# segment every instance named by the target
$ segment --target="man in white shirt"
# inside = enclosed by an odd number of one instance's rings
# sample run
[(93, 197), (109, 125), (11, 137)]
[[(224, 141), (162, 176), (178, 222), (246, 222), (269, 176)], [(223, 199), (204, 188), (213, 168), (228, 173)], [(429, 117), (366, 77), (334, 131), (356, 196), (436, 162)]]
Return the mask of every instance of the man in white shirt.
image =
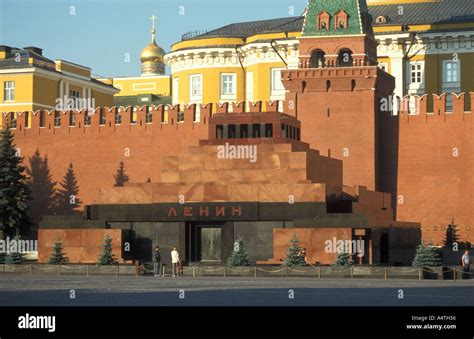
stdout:
[(469, 279), (469, 274), (471, 262), (471, 258), (468, 250), (467, 249), (462, 257), (461, 263), (463, 268), (463, 278), (465, 279)]
[(176, 246), (173, 246), (171, 253), (172, 265), (173, 277), (174, 277), (178, 276), (179, 272), (179, 266), (180, 262), (179, 258), (179, 254)]

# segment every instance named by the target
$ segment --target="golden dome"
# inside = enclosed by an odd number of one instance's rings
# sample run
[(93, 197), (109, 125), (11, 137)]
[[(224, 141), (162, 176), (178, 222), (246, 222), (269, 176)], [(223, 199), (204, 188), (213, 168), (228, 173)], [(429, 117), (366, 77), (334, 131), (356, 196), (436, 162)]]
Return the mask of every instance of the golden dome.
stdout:
[(156, 32), (155, 29), (155, 21), (156, 17), (154, 15), (150, 18), (153, 22), (152, 29), (151, 43), (144, 48), (141, 53), (140, 58), (141, 62), (142, 76), (161, 75), (165, 73), (165, 69), (164, 60), (165, 51), (161, 47), (156, 44), (155, 37)]
[(155, 41), (151, 43), (142, 50), (140, 57), (141, 62), (150, 62), (163, 63), (163, 59), (165, 52), (161, 47), (157, 45)]

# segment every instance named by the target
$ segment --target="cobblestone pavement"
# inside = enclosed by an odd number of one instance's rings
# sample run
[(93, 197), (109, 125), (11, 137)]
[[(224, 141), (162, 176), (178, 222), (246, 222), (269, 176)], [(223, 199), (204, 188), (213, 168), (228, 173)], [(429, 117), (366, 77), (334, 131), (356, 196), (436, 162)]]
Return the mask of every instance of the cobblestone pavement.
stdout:
[[(292, 278), (281, 277), (277, 278), (208, 277), (193, 278), (183, 277), (178, 278), (168, 277), (162, 278), (125, 276), (80, 277), (66, 276), (60, 277), (0, 276), (0, 306), (171, 306), (290, 306), (470, 306), (474, 305), (474, 281), (396, 280), (340, 279)], [(75, 294), (75, 299), (70, 298), (70, 294)], [(399, 298), (402, 292), (404, 298)]]

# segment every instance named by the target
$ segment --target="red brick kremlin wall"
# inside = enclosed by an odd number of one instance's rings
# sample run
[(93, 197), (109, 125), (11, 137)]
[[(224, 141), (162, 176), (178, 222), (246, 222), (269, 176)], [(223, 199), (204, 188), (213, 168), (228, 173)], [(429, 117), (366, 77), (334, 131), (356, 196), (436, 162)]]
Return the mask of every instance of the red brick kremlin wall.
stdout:
[[(98, 108), (91, 118), (91, 126), (84, 126), (84, 112), (76, 112), (76, 127), (69, 127), (69, 112), (61, 112), (61, 127), (54, 128), (54, 112), (45, 112), (45, 128), (39, 128), (39, 111), (32, 116), (31, 128), (24, 128), (24, 116), (18, 116), (15, 132), (15, 142), (25, 160), (25, 164), (29, 166), (29, 160), (38, 148), (41, 157), (47, 156), (53, 182), (61, 183), (70, 163), (72, 164), (79, 188), (78, 197), (83, 204), (93, 203), (100, 187), (112, 187), (114, 183), (114, 176), (121, 160), (125, 165), (125, 170), (131, 182), (144, 183), (148, 181), (157, 182), (160, 177), (162, 156), (184, 153), (191, 144), (197, 146), (199, 139), (206, 139), (208, 135), (208, 123), (210, 112), (210, 106), (201, 108), (201, 122), (193, 122), (194, 105), (184, 109), (184, 122), (177, 122), (179, 106), (170, 107), (168, 111), (168, 123), (161, 122), (165, 107), (150, 107), (153, 119), (151, 124), (145, 124), (146, 107), (136, 109), (136, 124), (129, 123), (134, 108), (122, 109), (120, 126), (115, 124), (115, 113), (121, 108)], [(101, 109), (107, 119), (104, 125), (99, 124)]]
[[(333, 100), (326, 99), (328, 107), (333, 107), (326, 122), (320, 123), (324, 115), (321, 102), (314, 102), (314, 106), (307, 106), (306, 118), (302, 121), (302, 141), (310, 142), (312, 149), (321, 144), (321, 155), (327, 155), (327, 150), (341, 148), (345, 131), (350, 131), (352, 125), (343, 121), (344, 116), (353, 122), (351, 135), (358, 148), (350, 153), (352, 161), (363, 161), (366, 165), (359, 167), (350, 164), (343, 158), (344, 176), (349, 175), (355, 180), (360, 176), (362, 184), (374, 181), (380, 190), (392, 192), (398, 221), (422, 222), (424, 238), (440, 245), (444, 239), (446, 227), (454, 215), (460, 241), (474, 242), (473, 167), (473, 145), (472, 112), (463, 112), (465, 96), (453, 97), (453, 113), (444, 113), (445, 95), (439, 97), (434, 94), (434, 113), (426, 113), (426, 96), (421, 97), (420, 115), (409, 115), (403, 112), (398, 116), (389, 116), (382, 112), (375, 121), (370, 120), (356, 125), (357, 115), (353, 109), (359, 105), (370, 111), (375, 111), (369, 100), (343, 101), (344, 93), (340, 92)], [(168, 123), (161, 123), (164, 106), (151, 107), (154, 122), (145, 125), (145, 108), (137, 109), (136, 124), (129, 124), (132, 107), (122, 111), (122, 125), (114, 125), (114, 113), (120, 108), (102, 108), (106, 113), (106, 125), (99, 125), (99, 110), (92, 116), (91, 126), (84, 127), (82, 114), (76, 114), (76, 127), (68, 127), (68, 114), (61, 114), (61, 127), (54, 128), (54, 114), (46, 115), (45, 128), (39, 128), (39, 112), (32, 117), (32, 127), (25, 128), (23, 116), (19, 116), (15, 132), (16, 143), (25, 159), (25, 165), (38, 147), (42, 157), (47, 155), (53, 181), (61, 182), (70, 162), (73, 164), (79, 188), (78, 198), (84, 203), (92, 203), (100, 187), (112, 187), (119, 161), (123, 161), (131, 182), (158, 182), (161, 168), (161, 156), (185, 153), (188, 146), (198, 145), (198, 139), (207, 139), (210, 105), (201, 108), (201, 122), (193, 123), (194, 105), (184, 108), (184, 122), (177, 123), (179, 107), (169, 107)], [(385, 147), (363, 147), (368, 139), (370, 145), (374, 145), (375, 133), (369, 126), (378, 126), (377, 133), (385, 138)], [(243, 105), (234, 105), (233, 111), (239, 111)], [(223, 104), (219, 111), (226, 111), (228, 106)], [(379, 161), (371, 160), (377, 151)], [(474, 93), (470, 93), (470, 102), (474, 102)], [(314, 137), (306, 138), (309, 130)], [(305, 100), (301, 94), (297, 100)], [(257, 104), (252, 109), (259, 109)], [(331, 157), (336, 157), (332, 150)]]
[[(188, 146), (199, 146), (199, 140), (209, 139), (209, 119), (212, 109), (212, 104), (200, 106), (200, 122), (195, 122), (196, 105), (182, 107), (178, 105), (174, 106), (126, 107), (97, 108), (91, 116), (90, 126), (84, 126), (84, 111), (75, 113), (75, 127), (69, 127), (69, 112), (60, 112), (60, 127), (54, 127), (54, 111), (44, 111), (44, 127), (40, 127), (40, 111), (31, 112), (31, 126), (25, 129), (27, 117), (25, 113), (19, 113), (14, 131), (16, 145), (24, 159), (25, 166), (30, 167), (29, 160), (38, 148), (41, 158), (47, 156), (52, 182), (61, 183), (71, 162), (79, 188), (78, 198), (81, 206), (95, 201), (100, 187), (112, 187), (114, 183), (114, 176), (119, 166), (120, 161), (124, 161), (126, 174), (130, 177), (130, 183), (160, 182), (162, 156), (188, 153)], [(224, 104), (216, 106), (217, 113), (226, 113), (230, 111), (235, 113), (244, 112), (244, 104)], [(260, 112), (263, 105), (259, 102), (249, 106), (251, 112)], [(266, 103), (268, 111), (277, 111), (278, 101)], [(152, 123), (146, 123), (146, 109), (152, 114)], [(121, 114), (121, 124), (115, 124), (116, 112)], [(184, 121), (178, 122), (178, 114), (181, 110), (184, 114)], [(101, 114), (105, 115), (105, 124), (100, 123)], [(167, 122), (162, 122), (166, 111)], [(135, 122), (131, 123), (132, 115)]]
[(474, 101), (474, 92), (469, 94), (453, 95), (453, 113), (445, 113), (445, 105), (446, 95), (433, 95), (434, 113), (426, 114), (428, 96), (421, 97), (420, 108), (420, 114), (412, 116), (403, 111), (398, 120), (399, 135), (397, 196), (397, 219), (418, 221), (422, 223), (422, 238), (428, 241), (432, 239), (436, 243), (442, 243), (446, 235), (446, 228), (454, 215), (458, 230), (459, 242), (474, 242), (474, 151), (473, 110), (464, 112), (466, 96), (470, 96), (471, 108)]

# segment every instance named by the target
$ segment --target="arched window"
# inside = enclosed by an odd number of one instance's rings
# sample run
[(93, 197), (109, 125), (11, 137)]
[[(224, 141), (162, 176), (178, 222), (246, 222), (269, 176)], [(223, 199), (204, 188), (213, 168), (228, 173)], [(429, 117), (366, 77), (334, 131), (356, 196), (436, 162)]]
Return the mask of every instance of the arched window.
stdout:
[(325, 54), (322, 50), (318, 49), (312, 51), (310, 61), (310, 68), (321, 68), (325, 67)]
[(353, 66), (353, 62), (352, 51), (349, 49), (345, 48), (340, 50), (337, 61), (337, 66), (340, 67), (351, 67)]

